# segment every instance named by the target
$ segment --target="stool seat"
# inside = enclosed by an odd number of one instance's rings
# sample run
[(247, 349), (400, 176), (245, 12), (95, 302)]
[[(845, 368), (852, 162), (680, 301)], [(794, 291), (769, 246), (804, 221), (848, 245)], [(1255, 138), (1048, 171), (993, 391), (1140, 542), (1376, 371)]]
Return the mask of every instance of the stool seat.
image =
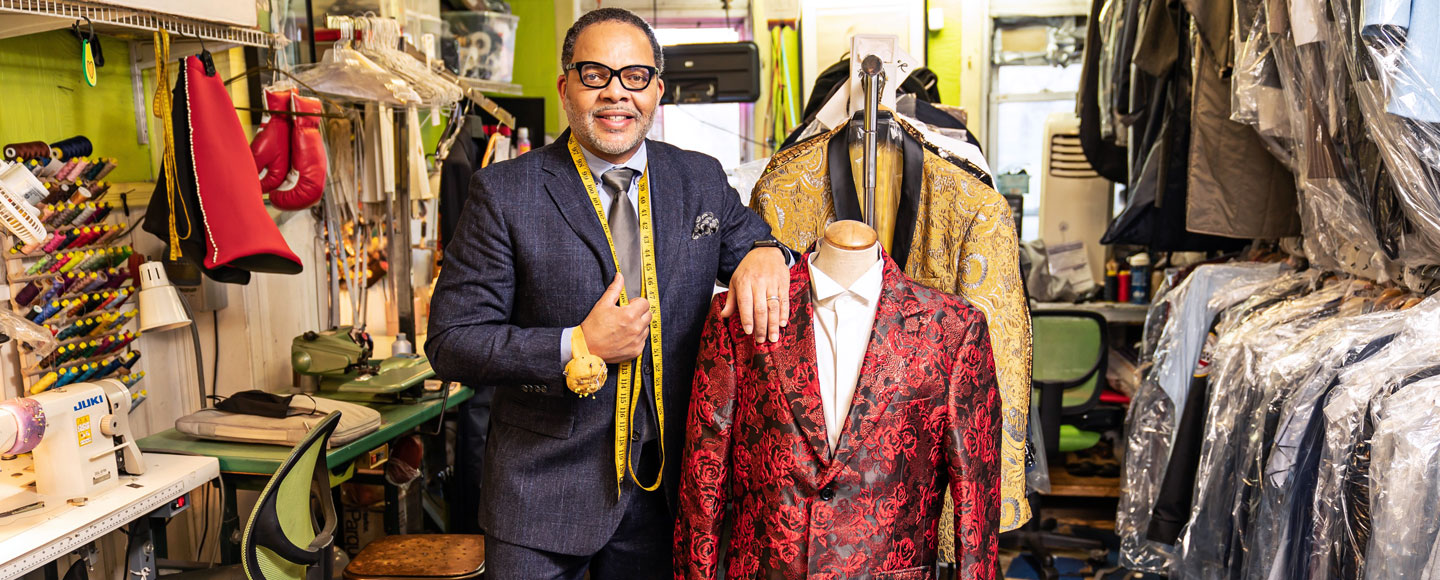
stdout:
[(344, 570), (345, 580), (469, 580), (483, 577), (485, 556), (484, 537), (479, 535), (439, 534), (392, 535), (373, 541), (360, 551)]

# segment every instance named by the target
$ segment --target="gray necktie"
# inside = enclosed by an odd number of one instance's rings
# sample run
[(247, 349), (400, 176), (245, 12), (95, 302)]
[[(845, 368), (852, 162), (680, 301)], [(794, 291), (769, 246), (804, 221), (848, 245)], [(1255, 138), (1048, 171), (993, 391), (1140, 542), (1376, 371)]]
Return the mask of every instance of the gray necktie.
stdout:
[(637, 213), (627, 194), (631, 183), (636, 173), (634, 169), (614, 168), (602, 175), (603, 186), (611, 198), (607, 219), (619, 262), (618, 266), (625, 277), (626, 292), (629, 299), (634, 300), (642, 295), (643, 282), (642, 261)]

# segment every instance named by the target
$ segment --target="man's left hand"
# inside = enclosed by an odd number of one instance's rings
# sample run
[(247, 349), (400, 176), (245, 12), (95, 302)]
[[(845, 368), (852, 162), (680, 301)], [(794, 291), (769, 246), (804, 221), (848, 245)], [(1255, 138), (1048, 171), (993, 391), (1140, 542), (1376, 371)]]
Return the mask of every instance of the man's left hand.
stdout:
[(722, 317), (727, 318), (738, 309), (744, 331), (754, 337), (757, 342), (764, 342), (767, 337), (772, 342), (779, 342), (781, 327), (788, 325), (789, 303), (789, 268), (786, 263), (786, 253), (778, 248), (763, 247), (752, 249), (741, 262), (733, 274), (726, 303), (721, 312)]

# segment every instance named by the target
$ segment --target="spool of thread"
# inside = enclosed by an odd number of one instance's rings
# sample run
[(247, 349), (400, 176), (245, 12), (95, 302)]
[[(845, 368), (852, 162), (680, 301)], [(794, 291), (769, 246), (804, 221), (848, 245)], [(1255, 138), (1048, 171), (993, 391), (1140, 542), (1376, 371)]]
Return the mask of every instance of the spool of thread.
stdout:
[(98, 175), (106, 166), (109, 161), (107, 158), (95, 158), (91, 164), (81, 176), (86, 181), (93, 181), (98, 179)]
[(97, 208), (92, 205), (90, 205), (74, 216), (68, 223), (75, 226), (84, 225), (92, 222), (91, 217), (96, 214)]
[(78, 180), (81, 175), (86, 172), (92, 163), (88, 157), (80, 157), (68, 171), (57, 177), (62, 180), (69, 181)]
[(21, 158), (33, 159), (46, 158), (51, 157), (51, 147), (47, 145), (42, 141), (31, 141), (6, 144), (3, 149), (4, 160), (11, 161)]
[(127, 387), (132, 387), (142, 379), (143, 379), (146, 373), (143, 371), (129, 374), (120, 379)]
[(58, 373), (52, 371), (45, 374), (40, 381), (31, 387), (31, 394), (39, 394), (47, 389), (55, 383), (58, 377)]
[(118, 167), (117, 160), (113, 158), (109, 158), (105, 164), (97, 173), (93, 180), (102, 180)]
[(125, 360), (122, 364), (127, 370), (132, 368), (139, 359), (141, 355), (138, 351), (132, 351), (125, 355)]
[(91, 189), (93, 196), (92, 201), (98, 201), (102, 199), (111, 188), (111, 183), (107, 181), (100, 181), (98, 182), (92, 182), (93, 187)]
[(64, 160), (68, 160), (75, 157), (88, 156), (93, 153), (93, 146), (90, 140), (86, 137), (82, 135), (77, 136), (55, 142), (50, 144), (51, 156)]
[(93, 199), (94, 195), (91, 190), (81, 185), (77, 185), (69, 200), (71, 203), (82, 203), (90, 201)]
[(64, 161), (47, 156), (41, 160), (42, 168), (39, 174), (42, 177), (54, 177), (64, 166)]
[(36, 280), (28, 283), (16, 296), (15, 300), (16, 304), (23, 307), (28, 306), (39, 296), (42, 284), (42, 280)]
[[(113, 209), (113, 205), (108, 202), (101, 203), (95, 213), (93, 214), (92, 223), (102, 222), (110, 214)], [(108, 184), (105, 189), (108, 190)]]

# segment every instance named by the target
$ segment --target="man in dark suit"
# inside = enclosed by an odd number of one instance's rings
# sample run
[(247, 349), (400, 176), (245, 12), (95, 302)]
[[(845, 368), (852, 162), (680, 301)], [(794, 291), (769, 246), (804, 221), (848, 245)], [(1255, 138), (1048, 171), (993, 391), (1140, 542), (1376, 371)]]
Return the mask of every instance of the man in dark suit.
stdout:
[[(625, 10), (601, 9), (583, 15), (565, 36), (558, 90), (571, 127), (556, 143), (475, 173), (462, 219), (434, 293), (426, 351), (439, 376), (469, 384), (497, 384), (482, 484), (480, 521), (487, 534), (487, 575), (501, 580), (554, 578), (631, 579), (671, 578), (674, 518), (685, 423), (701, 330), (715, 281), (729, 284), (733, 297), (724, 314), (739, 312), (743, 326), (759, 341), (776, 340), (788, 317), (790, 251), (775, 244), (767, 225), (743, 205), (714, 158), (645, 139), (663, 90), (661, 49), (647, 23)], [(608, 363), (608, 377), (595, 395), (583, 399), (569, 390), (563, 372), (572, 355), (577, 329), (590, 353)], [(639, 377), (633, 413), (616, 412), (621, 364), (631, 362)], [(651, 349), (651, 334), (660, 335), (660, 358)], [(617, 428), (621, 414), (631, 417), (630, 426)], [(623, 290), (629, 303), (617, 304)]]

